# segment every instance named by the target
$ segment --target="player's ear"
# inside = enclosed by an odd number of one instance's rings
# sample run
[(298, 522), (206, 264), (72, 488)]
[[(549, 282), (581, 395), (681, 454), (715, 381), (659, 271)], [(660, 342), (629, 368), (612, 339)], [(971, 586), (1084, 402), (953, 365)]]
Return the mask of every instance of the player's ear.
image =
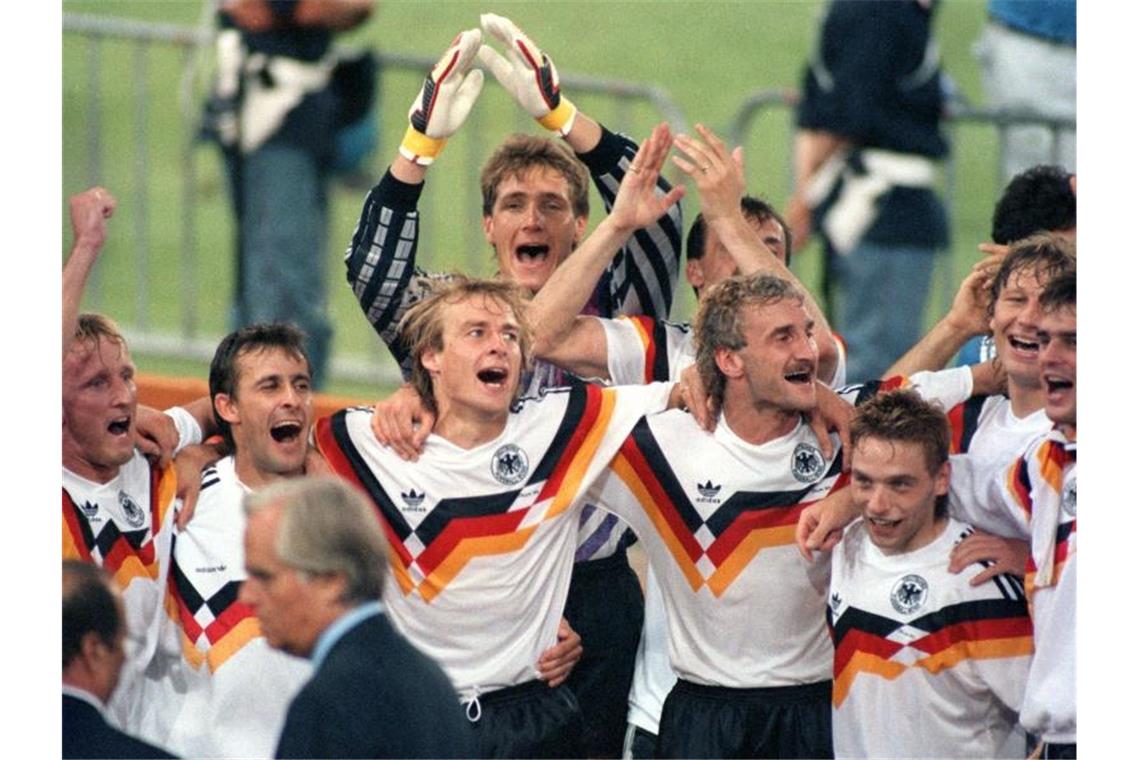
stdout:
[(482, 226), (486, 242), (489, 244), (494, 245), (493, 238), (493, 226), (494, 228), (493, 216), (489, 215), (484, 215), (482, 218)]
[(689, 284), (695, 288), (700, 289), (704, 284), (704, 279), (703, 269), (700, 259), (689, 259), (686, 263), (686, 276)]
[(586, 216), (575, 215), (575, 232), (573, 240), (573, 247), (576, 247), (581, 241), (587, 227), (588, 219)]
[(230, 395), (223, 393), (216, 393), (213, 399), (213, 405), (219, 417), (226, 422), (232, 424), (240, 424), (240, 415)]
[(718, 368), (726, 377), (735, 378), (743, 376), (744, 372), (743, 364), (737, 352), (723, 347), (716, 350), (715, 358)]
[(934, 491), (937, 496), (945, 495), (949, 492), (951, 469), (951, 461), (946, 461), (941, 464), (935, 476), (934, 483)]
[(431, 374), (439, 371), (439, 357), (437, 352), (432, 349), (426, 349), (420, 357), (420, 364)]

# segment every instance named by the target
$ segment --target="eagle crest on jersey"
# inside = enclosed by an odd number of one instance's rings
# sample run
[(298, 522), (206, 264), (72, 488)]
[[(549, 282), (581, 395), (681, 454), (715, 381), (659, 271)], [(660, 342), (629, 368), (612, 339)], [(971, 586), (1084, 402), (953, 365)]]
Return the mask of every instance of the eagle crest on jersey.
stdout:
[(910, 614), (922, 608), (927, 599), (929, 586), (926, 580), (920, 576), (909, 573), (897, 582), (891, 592), (891, 603), (895, 610), (901, 614)]
[(145, 513), (124, 490), (120, 490), (118, 494), (118, 501), (122, 509), (127, 520), (131, 526), (137, 528), (142, 527), (145, 521)]
[(1062, 495), (1061, 504), (1063, 511), (1070, 516), (1075, 517), (1077, 506), (1077, 487), (1075, 478), (1064, 486)]
[(529, 461), (525, 452), (514, 444), (505, 444), (494, 453), (491, 465), (491, 473), (497, 481), (505, 485), (514, 485), (524, 480), (529, 472)]
[(826, 466), (824, 459), (820, 450), (811, 444), (801, 443), (794, 449), (791, 466), (792, 473), (797, 480), (804, 483), (810, 483), (816, 481), (824, 474)]

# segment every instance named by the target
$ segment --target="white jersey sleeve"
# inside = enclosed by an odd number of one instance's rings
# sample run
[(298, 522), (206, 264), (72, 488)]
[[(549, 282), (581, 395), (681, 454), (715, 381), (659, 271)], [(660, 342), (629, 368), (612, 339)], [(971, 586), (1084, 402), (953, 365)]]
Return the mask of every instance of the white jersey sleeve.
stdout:
[(1069, 440), (1056, 428), (1031, 447), (1007, 469), (1005, 481), (1006, 499), (1011, 511), (1021, 513), (1028, 522), (1031, 538), (1025, 584), (1033, 620), (1036, 651), (1030, 670), (1021, 716), (1022, 726), (1051, 743), (1077, 743), (1076, 669), (1077, 569), (1077, 471), (1076, 442)]
[(641, 317), (622, 317), (615, 319), (600, 319), (606, 336), (607, 365), (611, 381), (613, 385), (637, 384), (678, 379), (681, 370), (693, 363), (694, 355), (691, 332), (688, 325)]

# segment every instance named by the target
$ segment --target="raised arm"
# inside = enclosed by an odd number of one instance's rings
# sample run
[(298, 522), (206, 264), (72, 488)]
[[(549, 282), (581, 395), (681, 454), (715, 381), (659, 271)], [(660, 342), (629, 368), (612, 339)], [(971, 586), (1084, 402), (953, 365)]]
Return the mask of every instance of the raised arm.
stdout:
[(62, 273), (62, 352), (66, 357), (78, 323), (80, 305), (89, 275), (105, 243), (107, 232), (106, 220), (111, 217), (118, 201), (103, 187), (94, 187), (69, 198), (69, 210), (73, 234), (73, 244)]
[(1004, 253), (999, 252), (991, 255), (976, 264), (970, 273), (962, 282), (947, 314), (905, 354), (883, 374), (884, 378), (896, 375), (910, 375), (920, 371), (934, 371), (944, 368), (970, 338), (987, 332), (989, 323), (988, 308), (988, 294), (993, 277), (1001, 263)]
[(427, 275), (415, 266), (419, 217), (417, 207), (428, 168), (442, 150), (449, 137), (462, 125), (482, 88), (483, 73), (473, 66), (482, 38), (481, 30), (471, 29), (460, 33), (426, 78), (409, 111), (409, 126), (389, 169), (367, 196), (350, 244), (345, 254), (346, 275), (361, 308), (406, 374), (408, 358), (398, 339), (398, 323), (408, 307), (423, 296), (424, 288), (416, 285), (414, 278)]
[[(639, 148), (632, 140), (608, 131), (596, 121), (582, 112), (561, 92), (557, 71), (549, 56), (540, 49), (511, 20), (492, 14), (483, 14), (480, 19), (487, 38), (496, 40), (503, 45), (505, 56), (485, 45), (480, 52), (480, 60), (521, 106), (543, 126), (563, 137), (587, 167), (607, 209), (612, 209), (619, 188)], [(601, 316), (644, 315), (663, 319), (668, 317), (680, 268), (682, 221), (680, 202), (674, 202), (659, 217), (635, 232), (613, 258), (598, 283), (592, 298)], [(663, 197), (670, 192), (672, 186), (659, 176), (657, 180), (658, 195)]]
[(741, 274), (748, 275), (760, 272), (780, 277), (798, 285), (804, 294), (806, 307), (815, 324), (814, 332), (819, 350), (818, 376), (828, 382), (832, 378), (838, 361), (838, 348), (827, 320), (811, 293), (765, 244), (756, 230), (746, 219), (741, 209), (741, 202), (745, 189), (741, 148), (730, 151), (713, 131), (699, 124), (695, 127), (698, 137), (679, 135), (676, 140), (677, 147), (687, 158), (673, 156), (673, 162), (694, 181), (700, 194), (702, 215), (735, 262)]
[(677, 203), (684, 193), (684, 188), (674, 188), (663, 196), (657, 191), (657, 179), (672, 142), (668, 126), (662, 124), (657, 126), (638, 151), (621, 185), (611, 212), (569, 258), (559, 266), (531, 302), (528, 313), (535, 330), (535, 355), (583, 377), (608, 377), (606, 344), (604, 330), (598, 320), (580, 315), (594, 285), (605, 272), (608, 264), (634, 230), (657, 219), (665, 209)]

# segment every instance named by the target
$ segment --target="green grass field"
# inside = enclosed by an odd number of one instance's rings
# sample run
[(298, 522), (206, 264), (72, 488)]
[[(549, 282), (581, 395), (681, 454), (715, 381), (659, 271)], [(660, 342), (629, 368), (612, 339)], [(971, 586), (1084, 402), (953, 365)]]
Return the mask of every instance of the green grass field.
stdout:
[[(100, 47), (101, 76), (93, 83), (92, 52), (78, 35), (64, 35), (63, 78), (63, 238), (70, 243), (65, 197), (98, 181), (121, 199), (99, 275), (102, 289), (89, 295), (85, 306), (108, 312), (125, 324), (145, 323), (172, 331), (186, 319), (187, 292), (196, 292), (196, 334), (213, 341), (224, 333), (231, 290), (233, 235), (221, 166), (213, 146), (203, 144), (194, 150), (197, 232), (192, 263), (180, 261), (182, 134), (192, 126), (179, 105), (183, 54), (157, 45), (144, 57), (133, 43), (108, 41)], [(564, 78), (568, 72), (655, 85), (665, 89), (690, 122), (703, 122), (724, 133), (746, 96), (759, 89), (796, 89), (804, 60), (813, 42), (821, 2), (771, 0), (764, 2), (553, 2), (538, 3), (384, 2), (366, 26), (343, 39), (346, 44), (370, 45), (385, 51), (437, 56), (459, 29), (477, 26), (479, 12), (492, 11), (509, 16), (552, 56)], [(431, 269), (459, 268), (487, 275), (493, 270), (490, 253), (477, 226), (477, 167), (507, 132), (535, 129), (491, 78), (469, 122), (433, 167), (423, 203), (426, 233), (420, 248), (421, 263)], [(985, 128), (969, 127), (955, 132), (953, 249), (941, 264), (927, 319), (933, 318), (976, 257), (975, 245), (988, 236), (989, 218), (996, 194), (995, 137)], [(341, 257), (354, 225), (364, 190), (337, 185), (333, 197), (327, 262), (338, 355), (375, 355), (382, 364), (390, 362), (343, 283)], [(786, 110), (758, 118), (744, 145), (750, 190), (783, 204), (789, 188), (789, 122)], [(981, 102), (979, 75), (969, 49), (985, 20), (982, 0), (943, 3), (936, 23), (946, 69), (969, 100)], [(372, 179), (380, 177), (406, 125), (405, 113), (424, 75), (418, 72), (386, 72), (381, 79), (381, 148), (373, 158)], [(96, 14), (180, 25), (197, 24), (203, 5), (192, 2), (116, 2), (67, 0), (64, 13)], [(576, 95), (569, 87), (566, 92), (587, 112), (640, 138), (662, 117), (646, 105)], [(205, 375), (204, 364), (138, 355), (138, 366), (149, 371)], [(809, 286), (816, 286), (819, 255), (814, 247), (795, 261), (795, 268)], [(330, 391), (373, 396), (385, 390), (380, 385), (333, 382)], [(673, 317), (687, 319), (694, 303), (684, 286)], [(92, 123), (99, 124), (103, 147), (94, 161), (89, 149)], [(685, 201), (689, 220), (698, 207), (695, 195)], [(140, 85), (133, 74), (145, 59), (145, 74)], [(145, 239), (148, 256), (141, 261), (135, 253)], [(138, 297), (140, 282), (147, 284), (148, 298)], [(132, 125), (135, 114), (145, 114), (142, 127)], [(143, 204), (149, 220), (144, 229), (140, 223)]]

